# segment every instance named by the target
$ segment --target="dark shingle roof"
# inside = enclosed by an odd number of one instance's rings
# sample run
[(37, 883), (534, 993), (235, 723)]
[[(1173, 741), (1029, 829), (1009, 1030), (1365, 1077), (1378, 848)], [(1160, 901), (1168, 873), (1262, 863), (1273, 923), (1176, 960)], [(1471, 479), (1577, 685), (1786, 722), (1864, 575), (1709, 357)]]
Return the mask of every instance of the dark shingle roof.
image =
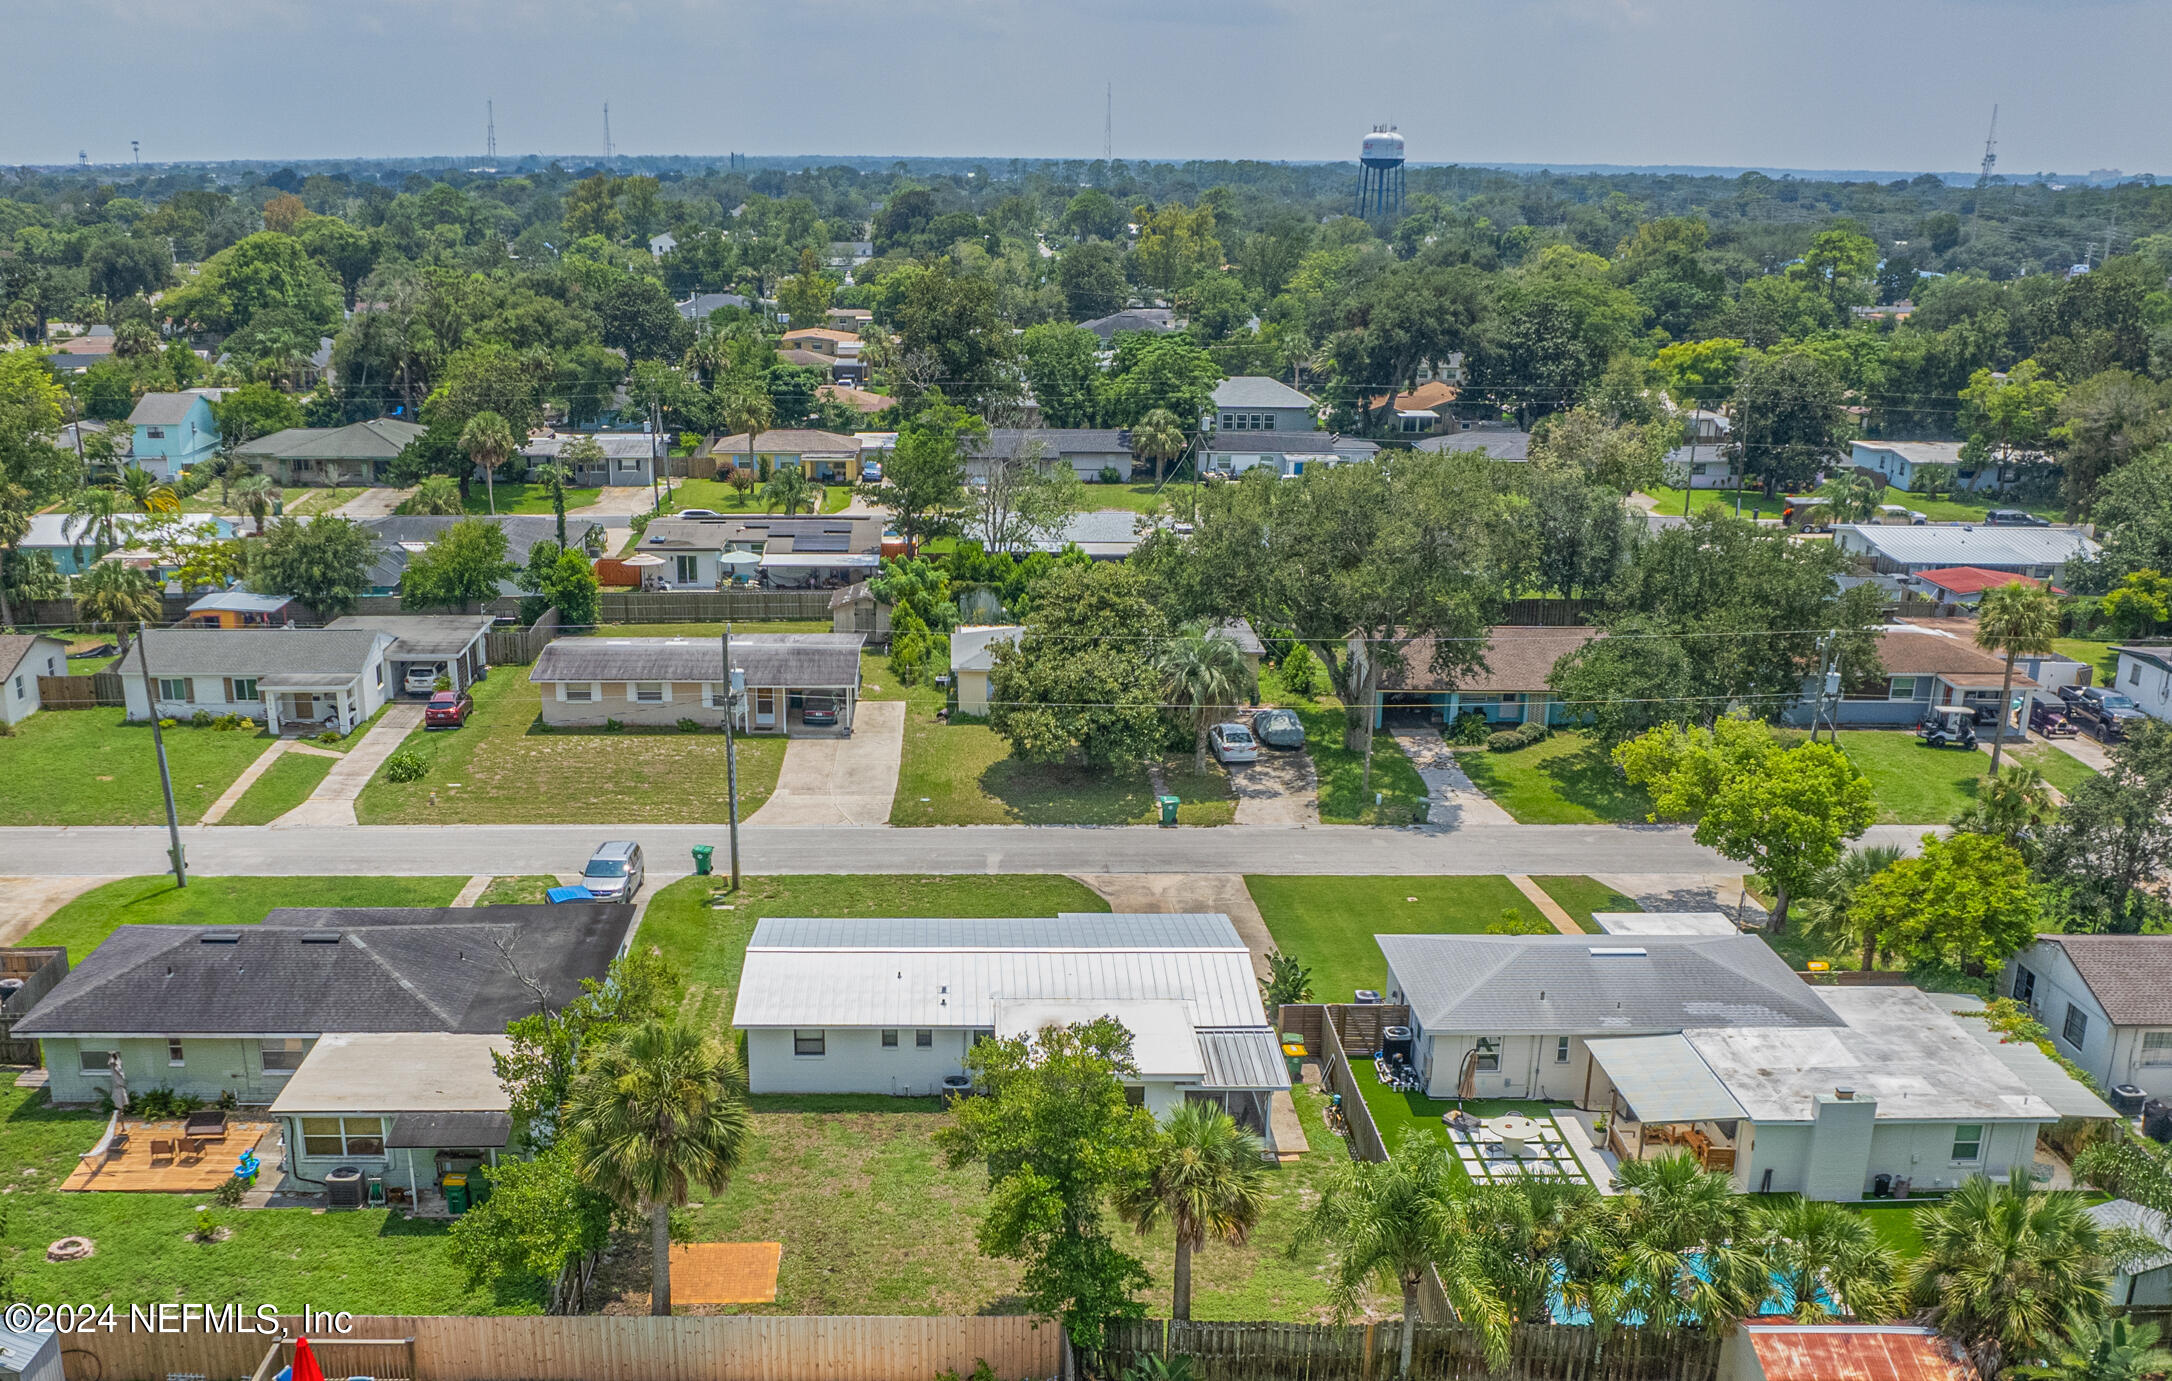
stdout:
[(130, 425), (173, 425), (186, 421), (196, 404), (204, 400), (204, 396), (196, 393), (147, 393), (137, 402), (128, 419)]
[(65, 648), (65, 644), (40, 634), (0, 634), (0, 678), (12, 674), (25, 656), (40, 642), (51, 642)]
[[(395, 544), (405, 542), (432, 543), (456, 522), (483, 521), (498, 525), (506, 534), (508, 559), (516, 563), (524, 562), (529, 551), (538, 541), (556, 541), (556, 524), (553, 515), (392, 515), (358, 520), (383, 542)], [(569, 514), (569, 536), (573, 536), (573, 517)]]
[(451, 657), (461, 653), (494, 623), (491, 615), (421, 615), (345, 616), (331, 622), (327, 627), (336, 630), (354, 629), (390, 634), (395, 640), (389, 654), (395, 657)]
[(2038, 939), (2061, 947), (2114, 1025), (2172, 1025), (2172, 935), (2115, 935), (2049, 934)]
[(1218, 408), (1267, 407), (1274, 408), (1310, 408), (1314, 403), (1310, 397), (1278, 380), (1264, 376), (1235, 376), (1224, 381), (1215, 388), (1212, 395), (1213, 405)]
[[(632, 924), (634, 908), (618, 904), (381, 910), (333, 908), (274, 911), (262, 925), (229, 927), (230, 943), (207, 942), (221, 927), (125, 925), (117, 929), (17, 1024), (17, 1035), (37, 1037), (77, 1034), (303, 1034), (333, 1032), (500, 1033), (511, 1019), (534, 1011), (537, 998), (522, 978), (541, 981), (554, 1008), (580, 995), (582, 979), (602, 979)], [(319, 943), (316, 937), (337, 933), (337, 942)]]
[(1029, 444), (1038, 444), (1048, 459), (1077, 454), (1107, 455), (1130, 452), (1130, 433), (1128, 429), (1096, 428), (991, 428), (984, 443), (967, 451), (968, 457), (991, 457), (1014, 458)]
[[(625, 638), (581, 637), (555, 639), (544, 648), (528, 678), (535, 683), (614, 681), (722, 682), (721, 640), (713, 638)], [(732, 658), (750, 686), (858, 686), (863, 634), (801, 633), (734, 635)]]

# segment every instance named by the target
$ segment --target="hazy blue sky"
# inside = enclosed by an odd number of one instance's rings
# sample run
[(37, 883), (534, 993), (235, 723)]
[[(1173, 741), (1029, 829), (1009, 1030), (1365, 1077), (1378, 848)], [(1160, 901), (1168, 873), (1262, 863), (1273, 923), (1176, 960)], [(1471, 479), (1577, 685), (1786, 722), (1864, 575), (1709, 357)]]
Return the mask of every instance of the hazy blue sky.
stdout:
[(604, 99), (620, 151), (1099, 156), (1104, 82), (1114, 82), (1119, 157), (1347, 158), (1374, 120), (1400, 124), (1414, 160), (1736, 164), (1817, 168), (1973, 168), (1992, 103), (1999, 102), (2001, 170), (2172, 170), (2172, 123), (2163, 119), (2163, 58), (2172, 48), (2172, 5), (2132, 0), (1232, 0), (283, 0), (0, 0), (10, 82), (0, 115), (0, 163), (126, 160), (132, 136), (148, 159), (402, 155), (481, 152), (485, 96), (495, 98), (500, 153), (601, 154)]

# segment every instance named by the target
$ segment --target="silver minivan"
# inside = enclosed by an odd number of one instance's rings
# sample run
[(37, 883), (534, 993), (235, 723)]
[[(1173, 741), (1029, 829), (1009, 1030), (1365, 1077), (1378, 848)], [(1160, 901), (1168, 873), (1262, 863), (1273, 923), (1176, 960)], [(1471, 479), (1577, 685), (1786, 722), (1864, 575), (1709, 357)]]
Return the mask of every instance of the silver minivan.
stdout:
[(644, 881), (644, 865), (641, 846), (631, 841), (605, 842), (593, 853), (584, 870), (581, 882), (599, 901), (631, 902)]

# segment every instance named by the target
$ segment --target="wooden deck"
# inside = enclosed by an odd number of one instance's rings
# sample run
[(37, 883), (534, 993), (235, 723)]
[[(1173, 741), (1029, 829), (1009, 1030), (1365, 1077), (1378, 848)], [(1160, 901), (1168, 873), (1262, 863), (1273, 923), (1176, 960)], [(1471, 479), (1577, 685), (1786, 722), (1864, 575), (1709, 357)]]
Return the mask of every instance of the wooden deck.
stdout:
[[(212, 1191), (228, 1179), (243, 1151), (256, 1147), (261, 1158), (270, 1161), (264, 1143), (276, 1130), (276, 1124), (266, 1121), (229, 1120), (224, 1139), (206, 1142), (198, 1154), (183, 1152), (183, 1121), (174, 1120), (153, 1123), (123, 1122), (128, 1141), (120, 1152), (83, 1160), (62, 1185), (62, 1191), (155, 1192), (187, 1193)], [(153, 1142), (173, 1144), (171, 1153), (162, 1145), (154, 1159)]]

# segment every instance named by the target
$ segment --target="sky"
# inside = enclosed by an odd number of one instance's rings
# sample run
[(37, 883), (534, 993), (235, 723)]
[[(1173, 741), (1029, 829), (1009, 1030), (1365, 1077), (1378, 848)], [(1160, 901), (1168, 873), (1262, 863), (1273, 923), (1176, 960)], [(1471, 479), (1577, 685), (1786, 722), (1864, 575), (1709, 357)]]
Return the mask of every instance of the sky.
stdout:
[(1973, 170), (1996, 102), (2001, 172), (2172, 171), (2172, 123), (2162, 119), (2162, 58), (2172, 47), (2172, 6), (2145, 0), (1034, 0), (73, 0), (62, 6), (0, 0), (11, 78), (0, 112), (0, 164), (127, 161), (132, 137), (146, 161), (482, 154), (485, 99), (495, 101), (499, 155), (601, 156), (605, 100), (619, 153), (914, 155), (1095, 158), (1102, 152), (1105, 88), (1112, 86), (1117, 157), (1348, 160), (1373, 123), (1398, 125), (1414, 162), (1680, 164), (1825, 169)]

